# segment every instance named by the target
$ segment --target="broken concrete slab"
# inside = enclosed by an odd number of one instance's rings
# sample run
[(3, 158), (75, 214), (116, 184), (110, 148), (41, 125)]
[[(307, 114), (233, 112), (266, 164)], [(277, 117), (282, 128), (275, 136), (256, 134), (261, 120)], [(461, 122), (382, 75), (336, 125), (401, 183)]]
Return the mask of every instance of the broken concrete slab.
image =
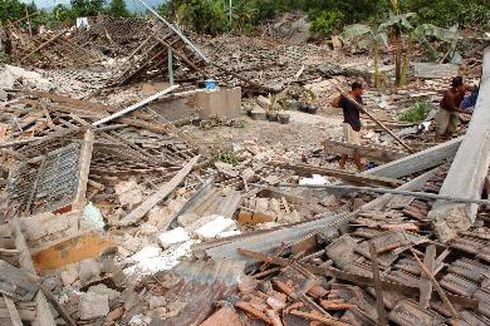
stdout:
[(80, 212), (73, 212), (60, 215), (56, 215), (50, 212), (46, 212), (22, 218), (20, 220), (21, 227), (27, 241), (28, 245), (31, 249), (43, 247), (65, 238), (74, 236), (78, 233), (79, 229), (78, 225), (80, 220), (81, 214)]
[(81, 293), (80, 299), (78, 307), (79, 311), (79, 316), (81, 320), (90, 320), (95, 318), (102, 317), (106, 316), (109, 312), (109, 300), (108, 295), (104, 295), (93, 292), (89, 293)]
[[(454, 197), (477, 199), (481, 198), (490, 165), (490, 113), (488, 109), (490, 105), (490, 47), (485, 50), (483, 62), (483, 70), (479, 94), (473, 115), (464, 140), (455, 156), (444, 182), (439, 194)], [(437, 201), (428, 215), (435, 228), (436, 235), (442, 242), (446, 242), (455, 237), (459, 231), (467, 231), (475, 221), (478, 208), (477, 204), (448, 203), (441, 201)]]
[(68, 266), (61, 272), (61, 278), (65, 287), (68, 286), (72, 285), (79, 277), (78, 266), (77, 264), (73, 264)]
[(414, 74), (416, 78), (429, 79), (438, 79), (451, 78), (459, 74), (459, 65), (453, 64), (440, 64), (427, 62), (425, 63), (420, 62), (418, 63), (414, 63)]
[(188, 233), (181, 227), (180, 227), (175, 228), (175, 229), (161, 233), (158, 237), (159, 244), (164, 248), (167, 248), (175, 244), (181, 243), (190, 240), (190, 237)]
[(214, 215), (211, 220), (194, 231), (196, 234), (205, 239), (209, 239), (214, 238), (219, 234), (225, 231), (228, 231), (236, 228), (236, 223), (234, 220), (218, 215)]
[(440, 165), (454, 157), (464, 139), (464, 135), (452, 140), (427, 149), (400, 159), (363, 172), (360, 174), (370, 174), (392, 178), (399, 178), (432, 168)]
[(208, 119), (216, 117), (222, 120), (230, 120), (240, 116), (241, 102), (241, 87), (233, 88), (219, 88), (212, 92), (201, 90), (194, 91), (187, 94), (183, 92), (185, 96), (175, 96), (161, 99), (150, 105), (152, 109), (168, 118), (171, 121), (179, 121), (192, 119), (197, 116), (202, 119)]
[(99, 277), (101, 272), (100, 266), (98, 262), (94, 259), (85, 259), (80, 262), (79, 269), (79, 277), (82, 282), (82, 283), (86, 283), (93, 279), (95, 279)]

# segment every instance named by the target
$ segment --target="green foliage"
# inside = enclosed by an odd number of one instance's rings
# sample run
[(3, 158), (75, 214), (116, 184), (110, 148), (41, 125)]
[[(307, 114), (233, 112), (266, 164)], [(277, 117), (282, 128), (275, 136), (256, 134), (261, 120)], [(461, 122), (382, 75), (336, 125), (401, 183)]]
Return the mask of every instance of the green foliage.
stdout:
[(400, 120), (412, 123), (419, 123), (423, 121), (424, 121), (431, 109), (431, 105), (429, 101), (424, 100), (419, 102), (418, 102), (413, 105), (400, 115), (399, 118)]
[(71, 5), (72, 17), (82, 17), (95, 16), (104, 11), (105, 0), (71, 0)]
[(486, 27), (490, 26), (490, 2), (486, 0), (467, 0), (463, 1), (455, 0), (407, 0), (403, 2), (406, 9), (412, 10), (417, 12), (421, 23), (431, 23), (440, 26), (449, 27), (457, 24), (461, 26), (479, 26)]
[(107, 10), (107, 14), (108, 14), (115, 17), (129, 17), (130, 13), (127, 8), (126, 4), (124, 0), (111, 0), (111, 2), (108, 9)]
[(29, 14), (36, 12), (36, 7), (34, 3), (29, 4), (29, 5), (22, 2), (18, 0), (0, 0), (0, 20), (3, 24), (9, 21), (13, 22), (25, 17), (26, 15), (26, 9)]
[(227, 152), (223, 152), (216, 156), (215, 161), (220, 161), (225, 163), (230, 164), (233, 166), (235, 166), (239, 165), (239, 161), (237, 155), (237, 153), (233, 151), (225, 151)]
[(224, 1), (208, 0), (172, 0), (159, 7), (158, 10), (166, 16), (174, 20), (179, 24), (183, 24), (192, 28), (199, 32), (213, 35), (227, 31), (230, 25), (227, 8)]
[(319, 12), (312, 13), (308, 16), (315, 18), (310, 18), (311, 25), (310, 26), (310, 31), (311, 35), (315, 38), (323, 38), (331, 35), (334, 29), (342, 22), (344, 18), (343, 14), (337, 11), (320, 10)]

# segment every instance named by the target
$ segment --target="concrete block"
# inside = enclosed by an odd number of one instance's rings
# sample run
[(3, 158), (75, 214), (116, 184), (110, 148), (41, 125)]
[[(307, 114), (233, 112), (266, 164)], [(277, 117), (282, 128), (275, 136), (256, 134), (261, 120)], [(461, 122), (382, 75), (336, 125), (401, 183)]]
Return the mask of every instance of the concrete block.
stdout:
[(200, 227), (195, 231), (198, 235), (206, 239), (215, 238), (219, 234), (225, 231), (236, 228), (236, 223), (234, 220), (217, 215), (214, 219)]
[(85, 259), (80, 262), (80, 269), (79, 273), (80, 279), (83, 283), (85, 283), (93, 279), (94, 279), (98, 278), (101, 272), (101, 270), (98, 262), (94, 259)]
[(198, 117), (202, 119), (207, 119), (217, 117), (223, 120), (229, 120), (239, 117), (241, 112), (241, 87), (233, 88), (219, 88), (212, 92), (204, 90), (200, 90), (178, 98), (172, 97), (158, 101), (149, 105), (150, 108), (161, 114), (171, 121), (175, 123), (179, 121), (192, 119)]
[(181, 243), (190, 240), (190, 237), (188, 233), (181, 227), (180, 227), (175, 228), (175, 229), (161, 233), (158, 238), (159, 243), (163, 248), (167, 248), (174, 244)]
[(78, 306), (79, 312), (79, 316), (81, 320), (89, 320), (100, 317), (105, 317), (109, 312), (109, 299), (108, 295), (104, 294), (104, 295), (93, 292), (91, 293), (83, 293), (80, 297), (79, 305)]
[(236, 87), (234, 88), (220, 88), (213, 92), (205, 92), (197, 94), (197, 99), (201, 110), (200, 114), (201, 118), (206, 119), (214, 117), (218, 117), (225, 120), (229, 120), (240, 116), (241, 102), (241, 87)]

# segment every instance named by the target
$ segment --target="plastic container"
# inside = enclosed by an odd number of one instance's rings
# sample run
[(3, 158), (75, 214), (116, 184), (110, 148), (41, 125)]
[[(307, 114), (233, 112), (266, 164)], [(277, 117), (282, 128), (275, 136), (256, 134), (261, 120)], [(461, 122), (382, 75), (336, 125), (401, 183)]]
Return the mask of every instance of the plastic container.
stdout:
[(216, 89), (216, 81), (211, 79), (207, 79), (209, 80), (205, 80), (204, 83), (205, 88), (210, 91), (215, 91)]

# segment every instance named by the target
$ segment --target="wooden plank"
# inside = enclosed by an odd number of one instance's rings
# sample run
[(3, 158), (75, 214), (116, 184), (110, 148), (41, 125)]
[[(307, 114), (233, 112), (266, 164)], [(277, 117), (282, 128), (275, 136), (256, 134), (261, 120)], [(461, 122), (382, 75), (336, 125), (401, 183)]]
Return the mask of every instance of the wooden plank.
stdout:
[(363, 157), (374, 160), (380, 162), (389, 162), (400, 159), (408, 155), (404, 153), (400, 152), (390, 149), (378, 147), (374, 147), (364, 146), (352, 144), (330, 140), (326, 140), (322, 142), (324, 149), (326, 153), (331, 154), (347, 155), (351, 157), (357, 152)]
[(329, 176), (338, 178), (354, 184), (369, 185), (379, 185), (386, 186), (397, 187), (405, 183), (399, 180), (380, 176), (369, 175), (365, 174), (358, 174), (344, 170), (340, 170), (317, 166), (310, 165), (301, 163), (291, 163), (273, 162), (272, 164), (293, 170), (303, 175), (307, 175), (316, 174)]
[(378, 318), (378, 325), (383, 326), (387, 325), (387, 321), (386, 312), (384, 308), (384, 303), (382, 286), (381, 282), (376, 249), (374, 242), (370, 241), (369, 244), (369, 249), (372, 267), (373, 278), (376, 297), (376, 306)]
[(79, 172), (78, 184), (76, 196), (72, 205), (72, 211), (82, 211), (85, 204), (85, 195), (87, 187), (88, 179), (93, 148), (94, 138), (94, 132), (89, 128), (84, 135), (84, 140), (81, 151), (80, 155), (79, 164), (80, 167)]
[(197, 162), (201, 156), (198, 155), (189, 161), (171, 180), (163, 185), (158, 191), (148, 198), (139, 206), (128, 214), (125, 218), (118, 222), (118, 226), (127, 226), (133, 224), (137, 222), (142, 218), (156, 205), (165, 198), (172, 193), (175, 189), (185, 178), (191, 171), (194, 166)]
[(157, 99), (162, 96), (171, 92), (180, 86), (178, 85), (173, 85), (139, 102), (121, 110), (111, 115), (101, 119), (91, 124), (95, 127), (101, 124), (103, 124), (111, 121), (127, 114)]
[(19, 314), (13, 301), (9, 298), (5, 296), (2, 298), (4, 298), (5, 304), (7, 308), (11, 322), (12, 322), (12, 326), (23, 326), (23, 324)]
[(84, 259), (97, 257), (103, 250), (113, 247), (114, 243), (107, 239), (103, 238), (100, 234), (95, 231), (92, 231), (87, 233), (81, 234), (71, 238), (65, 239), (51, 246), (39, 249), (32, 253), (32, 259), (37, 272), (41, 272), (60, 268), (70, 264), (78, 262)]
[[(426, 274), (422, 273), (420, 281), (420, 298), (419, 302), (421, 308), (426, 309), (429, 307), (431, 297), (432, 289), (432, 283), (430, 279)], [(436, 248), (434, 245), (429, 245), (426, 249), (425, 257), (423, 262), (425, 266), (430, 273), (434, 273), (435, 264)]]

